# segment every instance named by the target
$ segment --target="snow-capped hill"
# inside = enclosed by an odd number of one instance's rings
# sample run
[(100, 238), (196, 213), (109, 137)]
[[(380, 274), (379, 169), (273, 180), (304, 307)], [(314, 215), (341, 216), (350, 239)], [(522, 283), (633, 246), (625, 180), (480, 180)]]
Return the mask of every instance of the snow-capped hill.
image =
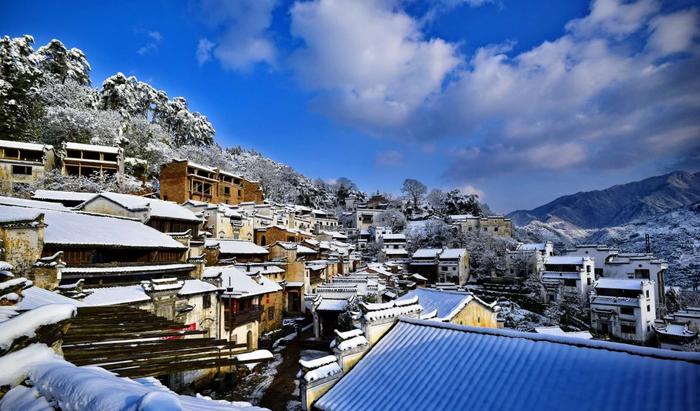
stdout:
[(657, 176), (634, 182), (618, 185), (602, 190), (576, 193), (558, 198), (551, 202), (531, 210), (518, 210), (508, 214), (516, 225), (526, 225), (534, 220), (546, 222), (564, 221), (581, 228), (598, 228), (619, 226), (640, 219), (647, 218), (700, 201), (700, 173), (677, 171), (665, 175)]

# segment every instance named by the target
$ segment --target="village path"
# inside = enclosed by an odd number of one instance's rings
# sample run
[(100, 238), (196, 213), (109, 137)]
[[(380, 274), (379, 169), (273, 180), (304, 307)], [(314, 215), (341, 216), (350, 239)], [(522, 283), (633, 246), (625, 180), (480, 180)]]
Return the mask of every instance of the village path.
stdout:
[(327, 344), (322, 345), (318, 342), (308, 340), (313, 336), (313, 328), (309, 328), (300, 335), (287, 343), (286, 348), (282, 351), (283, 359), (282, 363), (277, 368), (277, 372), (273, 381), (262, 397), (258, 405), (262, 407), (268, 408), (273, 411), (282, 411), (288, 409), (288, 404), (294, 409), (302, 409), (299, 407), (294, 407), (294, 405), (300, 405), (299, 398), (298, 382), (296, 380), (296, 376), (300, 369), (299, 360), (303, 355), (306, 356), (309, 352), (314, 353), (320, 353), (316, 357), (324, 354), (318, 351), (309, 351), (325, 346), (327, 349)]

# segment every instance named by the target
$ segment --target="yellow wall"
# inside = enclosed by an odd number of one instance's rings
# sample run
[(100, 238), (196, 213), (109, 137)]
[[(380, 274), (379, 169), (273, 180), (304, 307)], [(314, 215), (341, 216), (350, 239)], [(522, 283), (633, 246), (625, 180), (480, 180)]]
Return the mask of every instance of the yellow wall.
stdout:
[(473, 298), (450, 322), (454, 324), (478, 327), (493, 328), (498, 328), (497, 315), (493, 308), (488, 307)]

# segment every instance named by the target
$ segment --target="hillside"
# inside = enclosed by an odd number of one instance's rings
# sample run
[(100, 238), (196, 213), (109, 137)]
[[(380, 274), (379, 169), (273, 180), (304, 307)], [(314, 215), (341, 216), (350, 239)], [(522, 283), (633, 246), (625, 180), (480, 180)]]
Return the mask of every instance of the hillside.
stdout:
[(563, 222), (572, 227), (589, 229), (620, 226), (643, 218), (647, 218), (700, 201), (700, 173), (692, 173), (681, 171), (671, 173), (625, 184), (618, 185), (602, 190), (578, 193), (561, 197), (549, 203), (531, 210), (517, 210), (508, 215), (516, 225), (524, 226), (535, 220), (548, 223)]

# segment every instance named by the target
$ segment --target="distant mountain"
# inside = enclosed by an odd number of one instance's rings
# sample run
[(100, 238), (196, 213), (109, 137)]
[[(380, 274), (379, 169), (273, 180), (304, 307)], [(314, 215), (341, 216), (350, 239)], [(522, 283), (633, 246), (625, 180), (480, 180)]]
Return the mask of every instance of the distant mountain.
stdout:
[(700, 173), (677, 171), (671, 173), (625, 184), (618, 185), (602, 190), (583, 192), (561, 197), (549, 203), (531, 210), (517, 210), (508, 215), (517, 226), (524, 226), (535, 220), (547, 223), (561, 223), (571, 228), (589, 229), (618, 226), (644, 218), (648, 218), (681, 207), (700, 201)]

